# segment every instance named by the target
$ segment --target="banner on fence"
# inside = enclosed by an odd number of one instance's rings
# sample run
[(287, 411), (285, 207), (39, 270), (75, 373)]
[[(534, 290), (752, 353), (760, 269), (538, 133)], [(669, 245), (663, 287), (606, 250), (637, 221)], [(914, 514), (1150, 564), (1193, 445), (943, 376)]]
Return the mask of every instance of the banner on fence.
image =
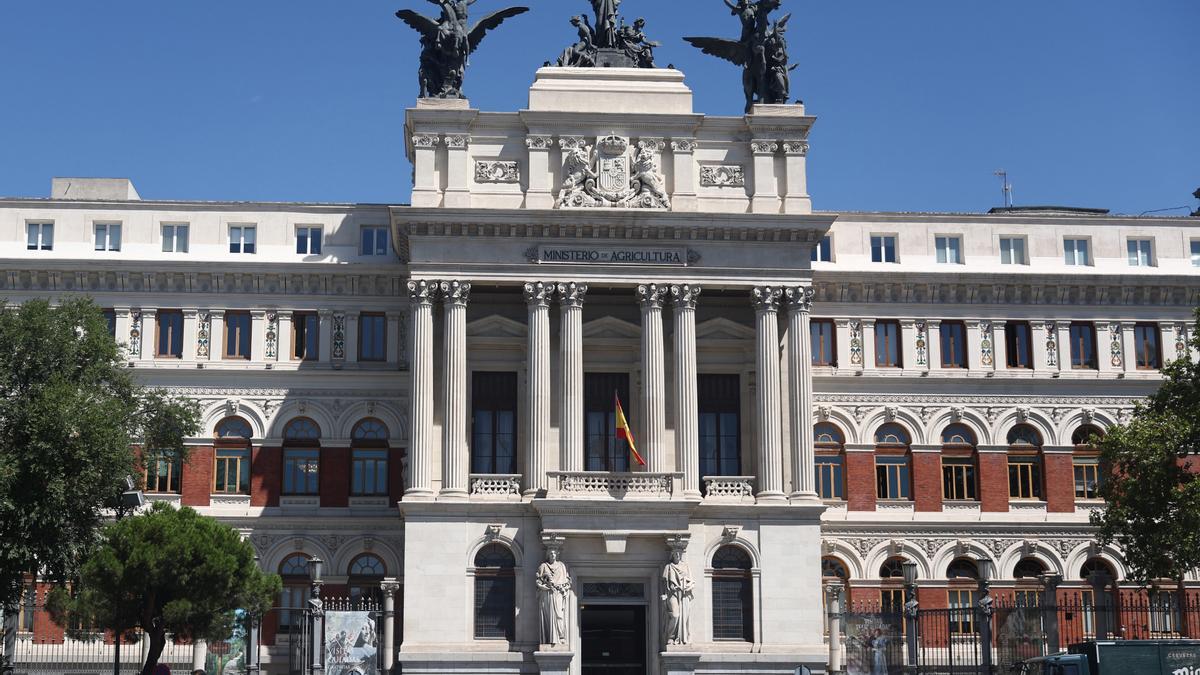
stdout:
[(205, 663), (206, 672), (210, 675), (231, 675), (244, 673), (246, 666), (246, 634), (245, 630), (246, 614), (244, 610), (237, 610), (235, 614), (235, 620), (232, 632), (226, 639), (209, 643), (207, 649)]
[(845, 613), (846, 654), (846, 670), (848, 675), (888, 675), (904, 672), (903, 651), (902, 618), (899, 614), (883, 613)]
[(362, 611), (328, 611), (325, 615), (326, 675), (379, 675), (377, 662), (378, 644), (374, 615), (374, 612)]

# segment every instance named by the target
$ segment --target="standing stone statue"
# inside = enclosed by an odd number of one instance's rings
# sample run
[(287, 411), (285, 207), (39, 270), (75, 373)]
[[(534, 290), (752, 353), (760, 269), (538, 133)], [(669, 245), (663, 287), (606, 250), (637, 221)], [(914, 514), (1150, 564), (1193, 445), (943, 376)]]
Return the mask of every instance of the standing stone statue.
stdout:
[(739, 40), (709, 37), (685, 37), (686, 41), (706, 53), (729, 61), (743, 68), (743, 87), (746, 100), (746, 112), (750, 113), (754, 104), (786, 104), (790, 94), (790, 74), (797, 66), (789, 64), (788, 47), (784, 36), (791, 14), (774, 22), (770, 21), (770, 13), (780, 8), (782, 0), (737, 0), (736, 4), (723, 0), (734, 16), (738, 17), (742, 27)]
[(567, 639), (567, 602), (571, 581), (565, 564), (558, 559), (559, 550), (555, 547), (550, 547), (547, 551), (546, 561), (539, 566), (536, 577), (536, 584), (539, 596), (541, 644), (555, 646), (565, 644)]
[(575, 67), (580, 68), (605, 67), (655, 68), (653, 49), (662, 45), (648, 39), (644, 33), (645, 21), (640, 18), (628, 26), (619, 14), (620, 0), (589, 0), (595, 16), (594, 22), (590, 22), (585, 15), (571, 17), (571, 24), (576, 27), (579, 37), (578, 42), (564, 50), (556, 62), (559, 67)]
[(469, 28), (468, 9), (477, 0), (427, 0), (441, 8), (440, 17), (435, 20), (408, 9), (398, 11), (395, 15), (421, 34), (421, 51), (418, 74), (421, 98), (465, 98), (463, 83), (470, 56), (477, 48), (488, 31), (497, 27), (507, 19), (530, 11), (525, 7), (512, 7), (492, 13)]
[(670, 555), (670, 561), (662, 571), (662, 595), (664, 623), (664, 641), (666, 645), (683, 645), (690, 644), (690, 607), (695, 585), (689, 566), (683, 560), (683, 548), (674, 547)]

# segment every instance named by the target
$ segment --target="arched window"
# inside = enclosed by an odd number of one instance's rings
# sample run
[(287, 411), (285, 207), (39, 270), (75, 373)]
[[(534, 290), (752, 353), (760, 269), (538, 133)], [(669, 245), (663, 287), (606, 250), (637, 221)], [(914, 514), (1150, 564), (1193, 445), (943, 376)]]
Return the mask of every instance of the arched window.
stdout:
[(822, 578), (827, 578), (838, 579), (844, 582), (848, 581), (850, 576), (846, 565), (840, 559), (830, 556), (822, 557), (821, 566)]
[(1086, 560), (1081, 567), (1079, 575), (1081, 580), (1087, 581), (1092, 574), (1098, 572), (1108, 575), (1111, 579), (1116, 580), (1117, 576), (1114, 567), (1107, 561), (1098, 557), (1093, 557)]
[(349, 596), (352, 604), (357, 605), (365, 601), (380, 606), (382, 597), (380, 587), (380, 583), (386, 575), (386, 567), (380, 558), (372, 554), (362, 554), (355, 558), (348, 567), (348, 578)]
[(1027, 579), (1031, 580), (1035, 580), (1041, 575), (1046, 573), (1047, 569), (1046, 565), (1036, 558), (1027, 557), (1021, 559), (1015, 566), (1013, 574), (1013, 578), (1017, 580)]
[(308, 567), (308, 557), (302, 553), (296, 553), (285, 558), (279, 567), (278, 572), (282, 578), (283, 584), (280, 602), (280, 617), (279, 628), (285, 630), (299, 625), (309, 594), (310, 582)]
[(971, 428), (964, 424), (956, 423), (947, 426), (943, 431), (941, 437), (943, 446), (976, 446), (976, 437)]
[(1072, 445), (1079, 446), (1094, 447), (1098, 442), (1104, 438), (1105, 434), (1100, 428), (1094, 425), (1082, 425), (1072, 435)]
[(1042, 438), (1040, 433), (1033, 427), (1027, 424), (1018, 424), (1009, 431), (1007, 438), (1008, 445), (1013, 446), (1023, 446), (1042, 447)]
[(885, 580), (903, 580), (903, 565), (906, 559), (898, 556), (887, 559), (881, 566), (879, 572), (880, 579)]
[(905, 428), (896, 423), (888, 423), (881, 426), (875, 433), (876, 452), (876, 472), (877, 500), (911, 500), (911, 481), (910, 458), (908, 453), (911, 437)]
[(512, 642), (515, 638), (515, 558), (509, 549), (499, 544), (491, 544), (480, 550), (475, 557), (474, 634), (476, 639), (504, 639)]
[(284, 428), (283, 467), (282, 494), (296, 496), (314, 496), (319, 494), (320, 441), (321, 435), (320, 429), (315, 422), (307, 418), (297, 418), (289, 422)]
[(815, 457), (815, 476), (818, 493), (822, 499), (833, 500), (845, 499), (844, 462), (843, 448), (845, 441), (845, 435), (835, 424), (825, 422), (814, 425)]
[(977, 563), (973, 560), (966, 558), (957, 558), (950, 563), (947, 568), (947, 579), (952, 580), (979, 580), (979, 571)]
[(389, 429), (379, 420), (367, 418), (359, 422), (352, 430), (352, 441), (351, 494), (356, 497), (388, 496)]
[(975, 450), (977, 438), (972, 429), (965, 424), (955, 423), (947, 426), (941, 433), (942, 451), (943, 499), (950, 501), (978, 501), (977, 461)]
[(1043, 496), (1043, 475), (1040, 451), (1043, 441), (1041, 434), (1029, 424), (1017, 424), (1008, 434), (1007, 439), (1010, 447), (1008, 460), (1010, 499), (1019, 500), (1041, 500)]
[(250, 440), (253, 434), (250, 424), (242, 418), (230, 417), (219, 422), (215, 428), (213, 490), (214, 494), (239, 494), (248, 495), (250, 491)]
[(754, 642), (753, 599), (751, 571), (752, 561), (748, 553), (740, 547), (728, 545), (717, 550), (713, 557), (712, 605), (713, 609), (713, 637), (717, 640), (734, 640), (748, 642)]
[(904, 609), (904, 573), (903, 566), (906, 561), (905, 557), (897, 556), (889, 557), (880, 567), (879, 576), (881, 580), (880, 599), (880, 610), (885, 613), (898, 614)]

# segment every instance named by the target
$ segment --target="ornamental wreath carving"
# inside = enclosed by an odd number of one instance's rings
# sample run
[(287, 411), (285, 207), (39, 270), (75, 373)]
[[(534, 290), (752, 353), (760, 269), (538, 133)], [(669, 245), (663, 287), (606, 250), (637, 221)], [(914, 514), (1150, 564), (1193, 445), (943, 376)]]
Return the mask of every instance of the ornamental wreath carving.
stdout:
[(593, 149), (582, 144), (568, 149), (564, 147), (563, 181), (558, 202), (559, 208), (622, 208), (671, 209), (671, 204), (665, 190), (665, 182), (660, 172), (656, 155), (660, 143), (643, 141), (633, 146), (628, 138), (613, 135), (599, 139)]
[(518, 183), (520, 179), (519, 163), (515, 161), (477, 161), (475, 165), (475, 179), (477, 183)]
[(739, 165), (709, 165), (700, 167), (700, 184), (705, 187), (745, 187), (745, 176), (743, 167)]

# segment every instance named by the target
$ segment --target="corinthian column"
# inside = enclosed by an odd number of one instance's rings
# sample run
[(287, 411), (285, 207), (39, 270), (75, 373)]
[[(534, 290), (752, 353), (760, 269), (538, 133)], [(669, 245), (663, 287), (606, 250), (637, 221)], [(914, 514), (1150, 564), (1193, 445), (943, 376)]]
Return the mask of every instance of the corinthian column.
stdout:
[(785, 292), (788, 309), (788, 366), (790, 413), (792, 424), (791, 445), (792, 499), (816, 499), (814, 471), (814, 440), (812, 430), (812, 387), (810, 315), (814, 291), (812, 287), (801, 286), (788, 288)]
[(588, 288), (586, 284), (570, 282), (559, 284), (557, 288), (561, 305), (561, 333), (560, 337), (563, 387), (561, 394), (562, 410), (560, 425), (561, 470), (575, 472), (582, 471), (584, 454), (583, 376), (582, 308)]
[(666, 289), (652, 283), (638, 286), (636, 293), (641, 310), (642, 329), (641, 338), (642, 371), (643, 375), (642, 396), (644, 415), (642, 441), (647, 472), (657, 473), (664, 471), (663, 440), (665, 421), (665, 386), (662, 302)]
[(695, 308), (697, 299), (701, 292), (701, 287), (684, 284), (671, 286), (670, 291), (673, 306), (674, 326), (675, 389), (676, 412), (675, 427), (676, 449), (676, 470), (683, 473), (684, 498), (699, 498), (699, 462), (697, 369), (695, 323)]
[(778, 500), (784, 498), (782, 475), (783, 450), (782, 446), (780, 360), (779, 347), (778, 307), (782, 293), (779, 287), (755, 287), (751, 294), (756, 313), (756, 365), (758, 378), (756, 411), (759, 436), (757, 469), (758, 490), (757, 498), (761, 500)]
[(528, 399), (525, 406), (527, 437), (524, 472), (524, 494), (534, 497), (547, 488), (546, 443), (549, 430), (550, 390), (550, 342), (549, 307), (555, 288), (553, 283), (531, 282), (524, 285), (524, 295), (528, 308)]
[(438, 290), (438, 282), (410, 281), (408, 285), (410, 307), (412, 312), (412, 330), (413, 362), (411, 367), (410, 404), (410, 453), (408, 484), (405, 494), (405, 500), (431, 499), (434, 495), (432, 488), (431, 464), (433, 413), (433, 329), (432, 306)]
[(467, 370), (466, 347), (466, 315), (471, 287), (469, 282), (447, 281), (442, 283), (440, 289), (445, 311), (444, 334), (444, 421), (442, 459), (442, 478), (441, 497), (463, 499), (467, 498), (467, 485), (469, 464), (467, 435)]

